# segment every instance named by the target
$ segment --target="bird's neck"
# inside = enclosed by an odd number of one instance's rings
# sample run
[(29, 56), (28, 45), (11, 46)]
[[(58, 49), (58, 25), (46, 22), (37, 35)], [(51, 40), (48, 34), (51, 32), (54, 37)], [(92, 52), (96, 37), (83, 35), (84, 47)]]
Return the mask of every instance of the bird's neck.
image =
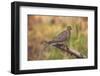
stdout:
[(70, 40), (71, 32), (70, 30), (66, 31), (68, 32), (69, 38)]

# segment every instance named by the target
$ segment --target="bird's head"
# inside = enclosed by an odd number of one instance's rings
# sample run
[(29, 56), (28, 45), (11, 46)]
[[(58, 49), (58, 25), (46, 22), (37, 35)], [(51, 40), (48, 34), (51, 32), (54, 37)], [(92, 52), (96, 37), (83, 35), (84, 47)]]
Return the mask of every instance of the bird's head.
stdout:
[(67, 30), (72, 30), (72, 27), (71, 26), (67, 26)]

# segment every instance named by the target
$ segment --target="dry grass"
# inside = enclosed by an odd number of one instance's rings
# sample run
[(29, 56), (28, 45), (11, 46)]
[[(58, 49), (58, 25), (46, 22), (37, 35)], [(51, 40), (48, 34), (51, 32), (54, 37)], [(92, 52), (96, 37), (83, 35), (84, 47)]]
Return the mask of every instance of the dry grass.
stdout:
[(82, 54), (86, 56), (89, 54), (87, 54), (88, 52), (88, 48), (87, 44), (88, 46), (87, 40), (88, 32), (87, 34), (88, 28), (87, 24), (88, 20), (87, 22), (87, 17), (61, 17), (45, 16), (28, 16), (28, 23), (29, 21), (28, 25), (29, 29), (28, 30), (28, 60), (40, 60), (57, 59), (72, 59), (76, 57), (70, 55), (66, 53), (66, 54), (64, 53), (60, 50), (54, 47), (50, 46), (44, 50), (45, 45), (42, 42), (46, 40), (52, 40), (55, 36), (66, 28), (70, 25), (72, 28), (70, 42), (69, 46), (74, 49), (78, 51)]

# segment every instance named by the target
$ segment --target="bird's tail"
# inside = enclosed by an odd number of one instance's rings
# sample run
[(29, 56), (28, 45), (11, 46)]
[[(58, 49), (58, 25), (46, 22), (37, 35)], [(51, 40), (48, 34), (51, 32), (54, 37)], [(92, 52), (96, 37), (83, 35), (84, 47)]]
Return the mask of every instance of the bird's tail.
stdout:
[(51, 44), (55, 43), (55, 41), (49, 41), (46, 43)]
[(52, 41), (44, 41), (41, 43), (51, 44), (54, 42)]
[(54, 42), (52, 41), (43, 41), (44, 44), (46, 44), (44, 48), (45, 49), (49, 46), (53, 45)]
[(44, 44), (52, 45), (56, 43), (57, 42), (53, 40), (51, 41), (46, 41), (46, 40), (41, 43)]

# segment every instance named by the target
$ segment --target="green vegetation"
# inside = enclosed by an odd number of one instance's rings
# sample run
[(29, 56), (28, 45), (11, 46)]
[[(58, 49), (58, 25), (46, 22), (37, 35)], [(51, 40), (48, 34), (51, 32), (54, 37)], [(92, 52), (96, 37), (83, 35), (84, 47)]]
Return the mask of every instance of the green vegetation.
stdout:
[(42, 49), (46, 46), (45, 45), (41, 43), (46, 40), (49, 41), (51, 40), (66, 28), (70, 25), (72, 27), (71, 36), (69, 43), (69, 47), (78, 51), (82, 54), (86, 56), (88, 55), (88, 46), (87, 41), (88, 43), (87, 36), (87, 27), (88, 26), (84, 25), (86, 28), (84, 29), (83, 30), (83, 25), (80, 24), (74, 24), (76, 23), (72, 24), (53, 24), (47, 23), (49, 24), (45, 23), (47, 24), (42, 24), (32, 25), (32, 30), (29, 30), (28, 33), (28, 47), (32, 48), (31, 49), (31, 53), (28, 52), (28, 60), (37, 60), (41, 59), (42, 60), (46, 59), (49, 60), (50, 58), (50, 60), (54, 59), (52, 60), (57, 59), (75, 59), (75, 57), (67, 53), (66, 54), (59, 49), (56, 48), (52, 46), (48, 46), (45, 50)]

